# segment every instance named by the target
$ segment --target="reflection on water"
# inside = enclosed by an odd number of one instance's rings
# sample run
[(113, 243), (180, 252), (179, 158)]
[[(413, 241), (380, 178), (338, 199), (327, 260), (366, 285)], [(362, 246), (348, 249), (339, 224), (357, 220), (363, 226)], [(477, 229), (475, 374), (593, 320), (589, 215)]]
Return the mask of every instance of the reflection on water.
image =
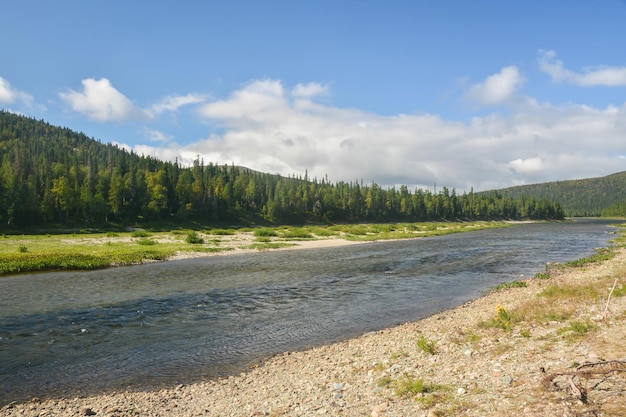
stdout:
[(262, 253), (203, 258), (89, 272), (35, 274), (0, 279), (0, 404), (23, 397), (130, 386), (156, 386), (234, 373), (270, 355), (347, 338), (366, 332), (417, 319), (470, 300), (492, 285), (541, 272), (547, 262), (561, 262), (592, 254), (593, 248), (605, 246), (610, 238), (608, 222), (580, 221), (571, 223), (536, 224), (406, 241), (382, 242), (335, 248)]

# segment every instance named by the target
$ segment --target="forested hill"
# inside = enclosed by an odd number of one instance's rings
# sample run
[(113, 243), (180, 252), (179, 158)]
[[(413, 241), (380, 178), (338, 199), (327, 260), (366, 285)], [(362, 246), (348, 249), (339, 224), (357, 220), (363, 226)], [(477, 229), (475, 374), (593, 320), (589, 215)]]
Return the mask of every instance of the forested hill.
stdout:
[(178, 222), (192, 220), (202, 224), (264, 222), (286, 223), (307, 222), (411, 221), (508, 218), (562, 218), (563, 213), (558, 203), (526, 197), (516, 200), (494, 193), (479, 195), (473, 193), (460, 195), (444, 186), (438, 194), (422, 189), (410, 190), (405, 186), (384, 189), (375, 183), (365, 185), (360, 181), (330, 183), (326, 180), (310, 179), (306, 177), (284, 177), (256, 172), (233, 166), (215, 164), (197, 160), (189, 167), (132, 153), (111, 144), (104, 144), (81, 133), (0, 110), (0, 230), (48, 225), (73, 226), (112, 224), (127, 225), (150, 221)]
[(496, 191), (503, 195), (514, 199), (531, 196), (537, 199), (547, 199), (560, 203), (566, 216), (626, 216), (626, 172), (621, 172), (603, 177), (575, 180), (561, 181), (512, 187)]

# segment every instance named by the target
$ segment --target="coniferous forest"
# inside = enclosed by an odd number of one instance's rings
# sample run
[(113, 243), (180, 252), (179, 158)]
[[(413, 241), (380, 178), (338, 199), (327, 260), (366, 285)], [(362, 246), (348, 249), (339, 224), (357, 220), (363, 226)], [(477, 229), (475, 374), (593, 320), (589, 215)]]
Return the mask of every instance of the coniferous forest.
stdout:
[(366, 184), (360, 181), (330, 183), (326, 178), (309, 178), (307, 174), (287, 177), (253, 171), (243, 167), (216, 164), (197, 158), (190, 167), (176, 162), (166, 162), (124, 150), (114, 144), (105, 144), (69, 129), (52, 126), (45, 122), (7, 112), (0, 111), (0, 230), (45, 226), (127, 225), (157, 221), (174, 222), (195, 221), (203, 224), (220, 223), (243, 223), (364, 222), (509, 219), (562, 219), (563, 211), (558, 203), (527, 197), (513, 199), (497, 192), (477, 194), (473, 192), (460, 195), (444, 186), (438, 193), (421, 189), (409, 190), (406, 186), (384, 188), (374, 183)]

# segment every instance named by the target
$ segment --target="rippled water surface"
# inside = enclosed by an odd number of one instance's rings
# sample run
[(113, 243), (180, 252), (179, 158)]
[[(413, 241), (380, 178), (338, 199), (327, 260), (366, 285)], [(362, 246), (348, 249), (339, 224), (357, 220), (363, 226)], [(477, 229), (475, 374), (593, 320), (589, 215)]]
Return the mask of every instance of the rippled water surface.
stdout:
[(564, 223), (532, 224), (431, 238), (366, 244), (334, 248), (260, 253), (200, 258), (89, 272), (51, 273), (0, 278), (0, 404), (21, 398), (126, 387), (158, 386), (235, 373), (270, 355), (352, 337), (362, 333), (421, 318), (476, 297), (491, 286), (543, 271), (547, 262), (563, 262), (592, 254), (594, 248), (606, 246), (613, 230), (607, 222), (582, 220)]

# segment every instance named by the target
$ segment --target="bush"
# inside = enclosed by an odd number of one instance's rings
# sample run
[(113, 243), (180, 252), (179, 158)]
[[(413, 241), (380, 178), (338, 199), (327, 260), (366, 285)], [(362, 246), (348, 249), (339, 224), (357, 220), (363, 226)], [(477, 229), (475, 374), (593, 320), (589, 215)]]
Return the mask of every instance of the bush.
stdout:
[(200, 236), (194, 231), (188, 233), (185, 239), (185, 242), (191, 244), (204, 244), (204, 239)]
[(25, 253), (29, 251), (28, 250), (27, 246), (23, 245), (21, 245), (18, 247), (18, 251), (21, 253)]
[(277, 236), (276, 230), (267, 228), (262, 228), (260, 229), (256, 229), (254, 232), (254, 236), (257, 237), (273, 237)]

